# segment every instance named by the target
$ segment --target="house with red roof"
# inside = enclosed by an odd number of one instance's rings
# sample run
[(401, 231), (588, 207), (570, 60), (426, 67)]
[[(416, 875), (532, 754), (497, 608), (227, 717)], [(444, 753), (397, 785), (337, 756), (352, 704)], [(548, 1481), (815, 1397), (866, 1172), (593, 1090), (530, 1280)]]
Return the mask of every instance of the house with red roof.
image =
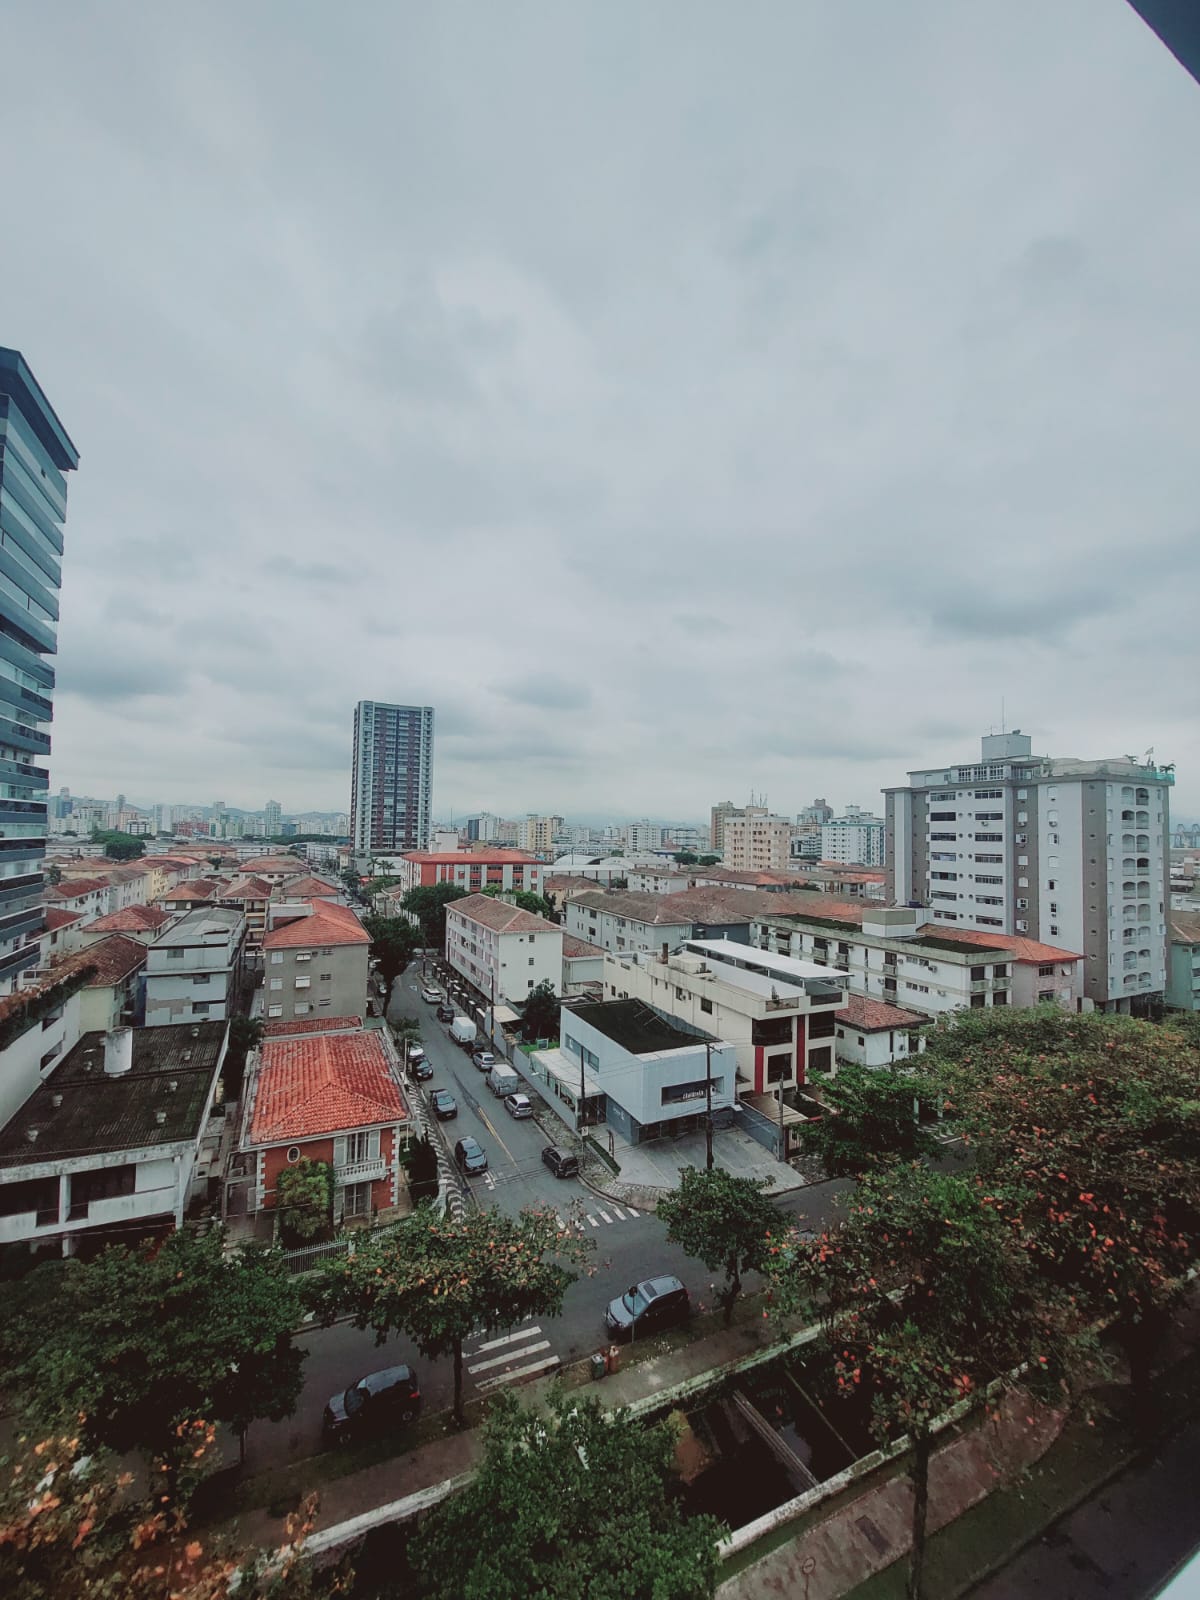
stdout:
[(40, 939), (41, 949), (39, 967), (45, 969), (62, 957), (78, 949), (85, 941), (85, 920), (82, 913), (47, 904), (44, 913), (44, 929)]
[(366, 1016), (370, 936), (351, 908), (324, 899), (294, 903), (268, 905), (267, 930), (263, 935), (264, 1019), (290, 1021), (313, 1016)]
[(159, 906), (136, 904), (104, 915), (87, 924), (80, 935), (81, 943), (85, 945), (113, 934), (119, 934), (147, 945), (156, 941), (164, 929), (173, 922), (175, 914)]
[(835, 1012), (837, 1060), (852, 1062), (869, 1067), (886, 1066), (920, 1053), (925, 1047), (925, 1036), (919, 1031), (930, 1022), (926, 1016), (883, 1001), (850, 993), (844, 1006)]
[(400, 1085), (398, 1065), (381, 1030), (363, 1030), (356, 1015), (271, 1024), (259, 1052), (251, 1060), (245, 1097), (247, 1109), (241, 1148), (253, 1165), (252, 1211), (274, 1210), (279, 1172), (304, 1159), (330, 1163), (334, 1180), (334, 1222), (377, 1215), (398, 1204), (402, 1182), (400, 1155), (414, 1132), (412, 1113)]
[(506, 848), (489, 846), (471, 851), (412, 851), (389, 859), (388, 871), (397, 877), (396, 896), (401, 897), (411, 889), (450, 882), (474, 894), (492, 886), (506, 891), (523, 890), (541, 895), (544, 875), (543, 865), (530, 853)]

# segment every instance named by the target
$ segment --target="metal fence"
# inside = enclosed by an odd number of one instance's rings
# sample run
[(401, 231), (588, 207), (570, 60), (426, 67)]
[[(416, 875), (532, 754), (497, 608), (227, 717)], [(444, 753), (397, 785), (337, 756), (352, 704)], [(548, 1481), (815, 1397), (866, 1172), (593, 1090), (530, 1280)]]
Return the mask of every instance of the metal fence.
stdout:
[(309, 1246), (280, 1252), (290, 1273), (302, 1273), (330, 1258), (347, 1254), (353, 1255), (356, 1247), (356, 1234), (351, 1234)]

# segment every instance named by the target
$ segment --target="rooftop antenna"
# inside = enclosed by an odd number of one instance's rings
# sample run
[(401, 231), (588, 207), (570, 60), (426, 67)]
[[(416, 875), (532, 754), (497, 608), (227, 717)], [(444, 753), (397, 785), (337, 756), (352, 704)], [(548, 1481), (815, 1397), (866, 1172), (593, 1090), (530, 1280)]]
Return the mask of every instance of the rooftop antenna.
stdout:
[(1001, 734), (1003, 734), (1007, 731), (1006, 726), (1006, 715), (1005, 700), (1002, 695), (1002, 703), (1001, 730)]

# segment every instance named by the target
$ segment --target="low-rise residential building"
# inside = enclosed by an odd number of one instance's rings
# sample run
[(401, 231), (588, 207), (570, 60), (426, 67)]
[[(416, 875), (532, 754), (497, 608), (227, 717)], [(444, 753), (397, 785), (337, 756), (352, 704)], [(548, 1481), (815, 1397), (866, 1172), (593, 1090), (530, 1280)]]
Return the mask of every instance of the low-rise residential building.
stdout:
[(562, 938), (562, 963), (563, 969), (561, 995), (584, 995), (598, 999), (603, 998), (603, 980), (605, 953), (603, 949), (571, 935), (564, 934)]
[[(64, 910), (54, 906), (48, 906), (44, 913), (44, 927), (41, 939), (41, 953), (38, 966), (41, 970), (47, 969), (64, 956), (80, 948), (85, 941), (85, 922), (81, 913)], [(89, 931), (94, 924), (86, 925)]]
[(80, 932), (79, 939), (82, 946), (113, 934), (119, 934), (147, 945), (154, 943), (165, 928), (172, 924), (177, 914), (158, 906), (140, 904), (109, 913), (87, 924)]
[(239, 875), (261, 877), (274, 884), (305, 874), (307, 870), (307, 861), (292, 851), (288, 850), (253, 856), (237, 861)]
[(370, 1218), (397, 1205), (402, 1179), (400, 1157), (412, 1134), (412, 1115), (400, 1085), (398, 1065), (383, 1030), (362, 1030), (357, 1016), (307, 1018), (283, 1024), (271, 1024), (259, 1052), (250, 1058), (244, 1099), (247, 1111), (241, 1149), (253, 1164), (252, 1212), (275, 1209), (279, 1174), (302, 1159), (329, 1163), (333, 1169), (334, 1191), (333, 1222)]
[(256, 956), (261, 950), (267, 919), (267, 907), (277, 887), (266, 879), (255, 875), (244, 875), (234, 879), (223, 888), (213, 902), (239, 911), (245, 917), (247, 929), (247, 952)]
[(366, 1015), (370, 936), (351, 908), (322, 900), (269, 907), (268, 929), (263, 938), (264, 978), (264, 1015), (267, 1020), (291, 1021), (308, 1017)]
[(446, 960), (486, 1001), (520, 1004), (527, 1000), (531, 991), (543, 982), (549, 982), (557, 995), (563, 983), (563, 928), (495, 897), (475, 894), (446, 905)]
[(327, 900), (337, 902), (341, 902), (342, 894), (341, 887), (325, 878), (306, 873), (283, 881), (275, 892), (278, 901), (287, 902)]
[(222, 893), (231, 880), (217, 877), (197, 877), (180, 881), (159, 898), (159, 906), (172, 912), (180, 912), (211, 905), (219, 905)]
[(394, 869), (397, 878), (396, 895), (401, 896), (414, 888), (449, 883), (475, 894), (493, 886), (505, 891), (518, 890), (541, 894), (545, 870), (544, 865), (528, 852), (495, 848), (443, 852), (421, 851), (407, 852), (397, 859)]
[(145, 977), (145, 1020), (148, 1028), (197, 1020), (222, 1020), (230, 1018), (242, 978), (245, 955), (246, 923), (239, 910), (211, 905), (191, 910), (163, 930), (148, 950)]
[(770, 906), (788, 907), (791, 902), (768, 893), (720, 887), (699, 887), (674, 894), (658, 895), (627, 890), (594, 890), (574, 897), (562, 907), (565, 931), (614, 953), (637, 951), (660, 954), (664, 946), (671, 951), (691, 937), (707, 937), (749, 942), (751, 923)]
[(110, 934), (91, 943), (62, 962), (57, 970), (62, 976), (85, 967), (92, 970), (80, 992), (80, 1028), (83, 1033), (97, 1032), (106, 1034), (117, 1028), (140, 1023), (143, 1001), (143, 982), (147, 956), (146, 947), (138, 941), (120, 934)]
[(626, 881), (629, 891), (662, 895), (683, 892), (693, 886), (686, 868), (663, 866), (657, 867), (641, 867), (629, 869)]
[(923, 1015), (883, 1002), (852, 994), (847, 997), (845, 1006), (836, 1011), (836, 1059), (874, 1068), (900, 1062), (918, 1054), (925, 1049), (925, 1036), (920, 1030), (929, 1020)]
[(65, 876), (62, 882), (46, 889), (44, 895), (46, 905), (77, 915), (86, 923), (109, 912), (110, 887), (106, 879), (93, 877), (68, 880)]
[(1168, 980), (1166, 994), (1166, 1005), (1173, 1010), (1200, 1012), (1200, 913), (1173, 910), (1168, 917), (1169, 947)]
[(75, 1045), (81, 1035), (80, 993), (91, 971), (73, 966), (64, 971), (38, 974), (31, 983), (0, 998), (0, 1126), (14, 1115), (36, 1089), (54, 1063)]
[(146, 1030), (121, 1028), (109, 1033), (89, 1032), (49, 1071), (30, 1097), (0, 1131), (0, 1243), (60, 1244), (64, 1254), (73, 1254), (81, 1242), (131, 1241), (180, 1227), (190, 1198), (207, 1192), (200, 1157), (225, 1051), (226, 1024), (210, 1022)]
[(728, 1117), (735, 1102), (736, 1052), (733, 1045), (707, 1032), (685, 1031), (641, 1000), (615, 1000), (579, 1004), (563, 1009), (559, 1048), (534, 1053), (530, 1060), (535, 1075), (579, 1128), (581, 1098), (583, 1127), (606, 1123), (632, 1144), (704, 1126), (709, 1108)]

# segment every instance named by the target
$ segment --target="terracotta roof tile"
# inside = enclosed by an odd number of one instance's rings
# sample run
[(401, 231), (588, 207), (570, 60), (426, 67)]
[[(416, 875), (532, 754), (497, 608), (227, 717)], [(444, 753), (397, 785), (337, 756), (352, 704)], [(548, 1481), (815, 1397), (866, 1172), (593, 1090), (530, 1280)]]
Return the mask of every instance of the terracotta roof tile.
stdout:
[(86, 878), (72, 880), (64, 879), (59, 885), (48, 888), (45, 893), (46, 901), (67, 900), (109, 890), (110, 885), (106, 878)]
[(276, 887), (264, 878), (254, 875), (245, 875), (235, 879), (222, 890), (221, 898), (227, 900), (268, 900)]
[(348, 907), (324, 900), (305, 902), (312, 905), (311, 913), (294, 919), (265, 933), (262, 941), (264, 950), (359, 944), (370, 944), (370, 937), (354, 912)]
[(47, 906), (44, 912), (44, 919), (46, 930), (52, 932), (78, 922), (82, 920), (82, 913), (68, 911), (52, 906)]
[(162, 901), (189, 901), (198, 903), (212, 901), (224, 888), (227, 880), (201, 878), (188, 880), (167, 891), (158, 898)]
[(100, 917), (87, 925), (89, 932), (116, 933), (155, 930), (172, 920), (172, 913), (158, 906), (133, 905)]
[(147, 952), (143, 943), (119, 934), (112, 934), (68, 956), (52, 968), (54, 977), (63, 977), (84, 967), (94, 966), (99, 970), (86, 983), (86, 988), (112, 987), (146, 964)]
[(580, 959), (601, 956), (605, 955), (602, 948), (572, 935), (564, 934), (563, 941), (563, 953), (564, 959)]
[(446, 911), (459, 915), (499, 933), (520, 933), (561, 932), (557, 924), (491, 896), (476, 893), (449, 903)]
[(322, 1016), (285, 1021), (281, 1020), (267, 1021), (264, 1030), (264, 1038), (299, 1036), (307, 1034), (359, 1030), (363, 1020), (357, 1016), (335, 1017)]
[(837, 1021), (866, 1032), (873, 1031), (909, 1029), (924, 1024), (929, 1020), (926, 1016), (879, 1001), (856, 995), (850, 995), (844, 1008), (839, 1009), (835, 1014)]
[(1174, 911), (1169, 914), (1171, 942), (1186, 944), (1200, 943), (1200, 914), (1180, 911)]
[(273, 874), (286, 873), (290, 875), (297, 875), (305, 870), (307, 863), (293, 854), (286, 852), (256, 857), (239, 862), (239, 869), (244, 874)]
[(304, 900), (338, 895), (339, 891), (338, 886), (314, 875), (304, 875), (286, 880), (281, 885), (276, 886), (285, 897)]
[(939, 923), (925, 923), (918, 930), (918, 937), (936, 936), (941, 939), (953, 942), (1005, 950), (1009, 952), (1015, 961), (1041, 964), (1077, 962), (1085, 958), (1080, 954), (1025, 937), (990, 933), (983, 930), (951, 928)]
[(254, 1145), (273, 1144), (408, 1120), (410, 1112), (394, 1076), (386, 1050), (377, 1031), (268, 1039), (262, 1047), (249, 1139)]

